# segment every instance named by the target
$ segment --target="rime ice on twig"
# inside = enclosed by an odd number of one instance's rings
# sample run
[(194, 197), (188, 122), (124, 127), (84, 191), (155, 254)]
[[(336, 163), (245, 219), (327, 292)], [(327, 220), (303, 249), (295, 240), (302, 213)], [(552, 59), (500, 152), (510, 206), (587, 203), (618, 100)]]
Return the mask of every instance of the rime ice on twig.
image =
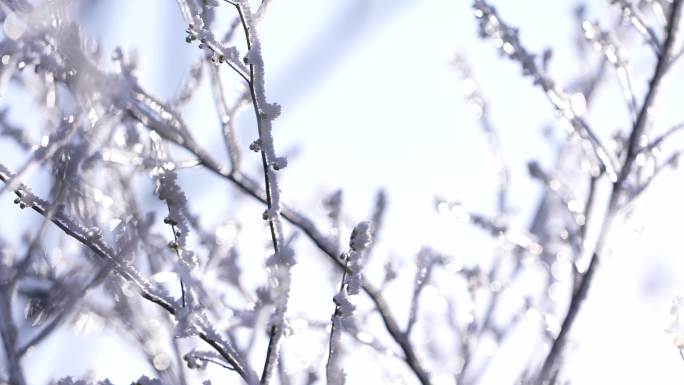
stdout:
[(334, 296), (333, 300), (336, 306), (332, 319), (332, 325), (330, 334), (328, 360), (326, 367), (326, 375), (328, 384), (337, 385), (344, 385), (346, 377), (341, 361), (341, 357), (343, 350), (343, 346), (341, 342), (341, 334), (345, 319), (351, 317), (356, 307), (350, 300), (349, 296), (354, 295), (359, 293), (362, 280), (361, 265), (361, 258), (372, 242), (370, 224), (369, 222), (360, 222), (353, 230), (351, 235), (349, 244), (350, 248), (348, 253), (345, 256), (345, 266), (339, 292)]
[(248, 75), (248, 83), (258, 130), (266, 194), (267, 208), (264, 219), (268, 221), (272, 239), (274, 254), (269, 260), (269, 264), (272, 277), (274, 296), (276, 300), (276, 310), (273, 316), (268, 349), (261, 380), (263, 384), (268, 384), (277, 364), (281, 341), (284, 329), (285, 317), (288, 303), (291, 277), (290, 268), (294, 263), (294, 252), (290, 247), (284, 244), (284, 239), (281, 218), (280, 192), (276, 172), (286, 166), (284, 159), (276, 155), (273, 139), (272, 128), (272, 121), (280, 115), (280, 106), (275, 103), (268, 103), (266, 99), (265, 84), (265, 72), (260, 40), (256, 28), (256, 22), (248, 2), (244, 0), (239, 0), (233, 3), (238, 13), (245, 33), (248, 50), (244, 58), (249, 70)]
[(350, 294), (359, 294), (363, 282), (362, 269), (362, 260), (367, 250), (372, 242), (372, 231), (370, 222), (365, 221), (358, 224), (353, 230), (351, 235), (349, 244), (350, 248), (348, 256), (348, 268), (350, 271), (348, 274), (348, 281), (344, 283), (347, 285), (347, 292)]
[(600, 163), (603, 170), (612, 182), (617, 181), (617, 173), (611, 157), (589, 126), (573, 109), (569, 99), (561, 87), (554, 82), (551, 78), (542, 72), (537, 64), (533, 55), (527, 51), (520, 41), (518, 35), (518, 30), (509, 26), (502, 21), (493, 7), (483, 0), (475, 0), (473, 6), (475, 10), (475, 15), (479, 22), (481, 36), (494, 39), (501, 48), (501, 52), (505, 54), (510, 58), (520, 63), (524, 75), (532, 77), (535, 85), (539, 85), (545, 92), (548, 98), (556, 109), (563, 117), (569, 121), (573, 129), (580, 137), (591, 145), (593, 153)]
[(240, 60), (240, 56), (236, 47), (226, 47), (219, 41), (215, 37), (212, 32), (205, 28), (204, 22), (200, 16), (196, 15), (186, 31), (187, 35), (186, 41), (189, 43), (199, 39), (199, 48), (208, 50), (212, 62), (217, 64), (226, 63), (242, 78), (249, 83), (249, 73), (244, 63)]
[(174, 234), (177, 243), (174, 248), (182, 249), (185, 248), (187, 236), (189, 232), (189, 228), (187, 219), (188, 215), (187, 200), (185, 195), (177, 183), (177, 174), (172, 170), (167, 170), (162, 166), (158, 166), (155, 175), (156, 185), (155, 192), (159, 198), (167, 203), (169, 213), (164, 222), (178, 230)]

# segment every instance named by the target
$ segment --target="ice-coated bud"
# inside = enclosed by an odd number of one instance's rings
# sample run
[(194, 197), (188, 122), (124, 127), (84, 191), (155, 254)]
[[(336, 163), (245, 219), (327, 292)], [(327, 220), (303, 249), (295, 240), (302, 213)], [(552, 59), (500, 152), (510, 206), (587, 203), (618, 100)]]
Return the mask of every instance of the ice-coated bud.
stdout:
[(273, 169), (277, 171), (282, 169), (286, 167), (288, 163), (286, 158), (282, 157), (280, 157), (275, 159), (272, 165)]
[(262, 140), (258, 139), (251, 143), (249, 147), (250, 149), (251, 150), (255, 152), (260, 152), (261, 150), (261, 141)]
[(350, 240), (350, 246), (353, 251), (362, 251), (366, 249), (370, 244), (372, 240), (371, 231), (371, 225), (368, 221), (364, 221), (360, 223), (353, 229)]
[(99, 241), (102, 237), (102, 232), (99, 228), (95, 227), (90, 227), (86, 232), (86, 239), (90, 242)]

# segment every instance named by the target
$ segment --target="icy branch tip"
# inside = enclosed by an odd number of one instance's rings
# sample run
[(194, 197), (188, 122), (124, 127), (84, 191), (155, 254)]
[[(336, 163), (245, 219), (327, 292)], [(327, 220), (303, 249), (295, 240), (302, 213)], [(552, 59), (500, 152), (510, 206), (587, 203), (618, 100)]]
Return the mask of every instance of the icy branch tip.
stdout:
[(367, 221), (363, 221), (358, 224), (353, 230), (350, 239), (350, 246), (352, 250), (357, 252), (361, 252), (367, 249), (370, 245), (372, 241), (371, 228), (371, 224)]

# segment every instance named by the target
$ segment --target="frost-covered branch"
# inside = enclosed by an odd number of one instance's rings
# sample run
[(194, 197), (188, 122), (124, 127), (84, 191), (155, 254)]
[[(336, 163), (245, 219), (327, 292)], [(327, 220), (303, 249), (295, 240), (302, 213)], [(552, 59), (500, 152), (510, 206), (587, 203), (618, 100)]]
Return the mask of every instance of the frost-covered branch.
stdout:
[(541, 87), (554, 107), (570, 124), (574, 131), (584, 140), (588, 142), (600, 164), (600, 168), (605, 172), (611, 181), (617, 180), (617, 172), (610, 154), (605, 148), (596, 135), (583, 118), (574, 111), (570, 100), (561, 87), (540, 69), (533, 56), (522, 44), (518, 36), (518, 30), (507, 25), (499, 16), (496, 9), (483, 0), (475, 0), (473, 4), (475, 15), (479, 22), (480, 33), (484, 37), (494, 39), (500, 46), (501, 51), (511, 59), (520, 63), (524, 75), (532, 77), (535, 85)]
[(666, 36), (662, 51), (656, 64), (655, 69), (648, 86), (647, 92), (629, 136), (624, 160), (619, 177), (615, 182), (615, 189), (620, 189), (628, 176), (635, 161), (637, 153), (639, 149), (640, 140), (650, 116), (652, 106), (658, 93), (659, 88), (668, 68), (668, 64), (671, 59), (673, 52), (673, 48), (679, 26), (681, 13), (681, 0), (674, 0), (671, 7), (666, 32)]
[[(156, 288), (128, 263), (117, 256), (116, 252), (103, 242), (101, 230), (94, 228), (85, 228), (73, 220), (60, 210), (54, 212), (50, 219), (54, 224), (67, 234), (87, 247), (113, 266), (114, 271), (123, 278), (134, 284), (142, 297), (158, 305), (171, 314), (178, 316), (178, 308), (175, 301), (166, 291)], [(217, 333), (208, 323), (204, 317), (200, 316), (195, 322), (199, 323), (196, 334), (203, 340), (217, 350), (222, 357), (232, 364), (243, 379), (249, 384), (256, 383), (254, 374), (245, 365), (233, 349)], [(51, 209), (50, 203), (37, 197), (28, 187), (20, 183), (13, 189), (18, 198), (15, 202), (22, 208), (31, 208), (45, 217)], [(0, 162), (0, 180), (6, 183), (10, 180), (15, 180), (15, 174)]]
[(660, 84), (666, 72), (668, 63), (672, 55), (673, 45), (679, 24), (682, 4), (682, 0), (674, 0), (671, 7), (666, 30), (666, 38), (651, 78), (647, 92), (629, 137), (622, 167), (617, 178), (614, 182), (608, 203), (608, 207), (594, 251), (591, 255), (590, 263), (574, 289), (568, 310), (564, 318), (559, 331), (545, 359), (537, 377), (537, 382), (543, 384), (556, 375), (558, 361), (566, 342), (568, 334), (579, 312), (580, 306), (587, 294), (600, 258), (599, 254), (603, 245), (608, 229), (619, 207), (620, 198), (624, 192), (626, 180), (635, 161), (640, 139), (649, 118), (649, 114)]

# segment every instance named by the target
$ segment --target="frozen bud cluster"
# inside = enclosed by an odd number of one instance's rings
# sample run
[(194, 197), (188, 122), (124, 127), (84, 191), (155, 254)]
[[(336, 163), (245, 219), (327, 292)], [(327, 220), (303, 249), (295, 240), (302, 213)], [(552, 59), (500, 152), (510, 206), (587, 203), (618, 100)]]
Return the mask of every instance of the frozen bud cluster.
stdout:
[(365, 221), (360, 223), (354, 228), (350, 237), (350, 252), (343, 255), (341, 259), (347, 263), (343, 282), (339, 292), (332, 298), (335, 305), (335, 311), (332, 317), (332, 326), (329, 351), (329, 358), (326, 367), (326, 376), (328, 385), (343, 385), (346, 381), (346, 375), (340, 358), (344, 348), (341, 342), (341, 329), (345, 327), (345, 323), (352, 322), (351, 317), (356, 309), (349, 296), (359, 293), (362, 286), (361, 263), (362, 256), (371, 243), (372, 239), (370, 222)]
[(336, 307), (336, 311), (337, 315), (344, 318), (352, 315), (356, 308), (356, 306), (350, 301), (349, 296), (346, 291), (342, 290), (336, 294), (333, 298), (333, 302), (335, 303)]
[(369, 247), (372, 240), (371, 231), (371, 225), (369, 221), (365, 221), (360, 223), (353, 229), (350, 240), (350, 246), (353, 251), (359, 252), (363, 251)]
[(202, 360), (199, 356), (196, 355), (191, 352), (187, 354), (183, 357), (186, 362), (186, 364), (189, 369), (197, 369), (202, 370), (206, 368), (207, 362), (206, 360)]
[(274, 160), (272, 165), (274, 170), (280, 170), (286, 167), (288, 163), (286, 158), (284, 157), (279, 157)]
[(86, 239), (90, 242), (94, 242), (99, 240), (103, 237), (102, 232), (99, 228), (95, 227), (90, 227), (86, 232)]
[(249, 147), (250, 149), (251, 150), (255, 152), (260, 152), (261, 150), (261, 141), (262, 140), (258, 139), (251, 143)]
[(264, 117), (270, 120), (273, 120), (280, 116), (281, 111), (281, 107), (280, 104), (276, 103), (265, 103), (265, 104), (261, 106), (261, 112)]
[(294, 251), (289, 245), (283, 245), (278, 252), (271, 256), (267, 262), (268, 267), (269, 266), (284, 265), (290, 267), (296, 264), (295, 255)]
[(270, 209), (265, 210), (262, 215), (262, 219), (265, 220), (269, 221), (272, 220), (277, 217), (278, 213), (274, 208), (270, 208)]
[(365, 221), (358, 224), (353, 230), (350, 239), (350, 245), (351, 251), (349, 254), (349, 268), (351, 271), (347, 285), (347, 292), (350, 294), (358, 294), (362, 285), (362, 260), (364, 252), (370, 245), (372, 241), (371, 228), (370, 222)]
[(185, 248), (186, 239), (189, 229), (187, 222), (187, 199), (185, 194), (178, 185), (177, 174), (171, 170), (161, 169), (156, 178), (156, 187), (155, 192), (158, 196), (160, 200), (166, 201), (169, 212), (168, 216), (164, 219), (164, 223), (172, 226), (175, 228), (177, 240), (169, 244), (172, 249)]
[(194, 268), (199, 266), (199, 260), (196, 253), (194, 251), (188, 250), (183, 250), (180, 254), (180, 256), (181, 260), (189, 266), (189, 267)]

